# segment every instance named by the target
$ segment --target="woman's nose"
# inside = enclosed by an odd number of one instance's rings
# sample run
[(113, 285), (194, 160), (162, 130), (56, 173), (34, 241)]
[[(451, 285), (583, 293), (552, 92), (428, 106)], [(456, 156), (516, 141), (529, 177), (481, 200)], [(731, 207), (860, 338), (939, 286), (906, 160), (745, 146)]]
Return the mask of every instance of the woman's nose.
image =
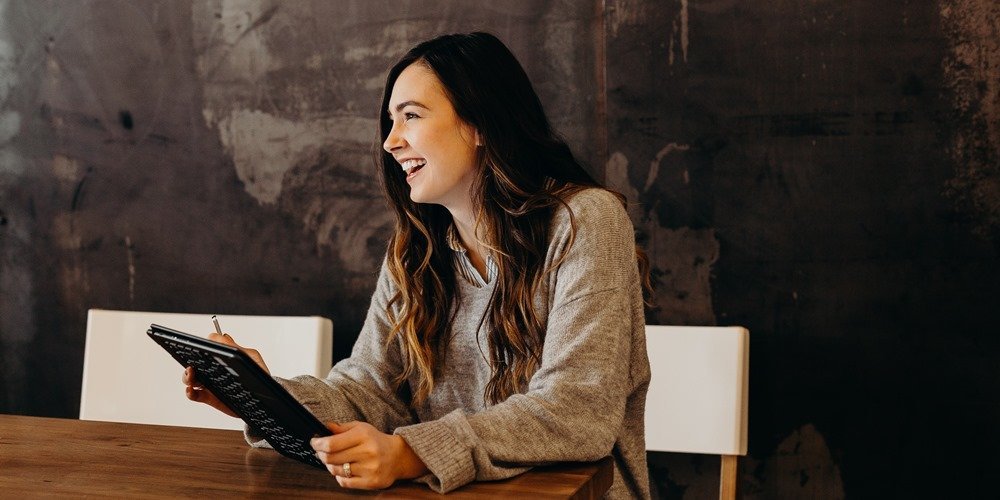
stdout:
[(405, 143), (402, 139), (398, 131), (395, 122), (390, 130), (389, 134), (383, 144), (384, 150), (390, 153), (397, 149), (403, 147)]

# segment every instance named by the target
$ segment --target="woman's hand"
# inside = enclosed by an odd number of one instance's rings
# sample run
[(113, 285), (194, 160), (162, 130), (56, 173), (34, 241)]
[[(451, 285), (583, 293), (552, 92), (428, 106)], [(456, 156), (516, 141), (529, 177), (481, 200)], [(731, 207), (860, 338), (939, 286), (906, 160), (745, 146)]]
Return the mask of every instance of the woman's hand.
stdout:
[[(409, 479), (418, 477), (429, 472), (424, 464), (401, 436), (382, 433), (370, 424), (355, 421), (342, 424), (330, 423), (326, 424), (335, 435), (311, 439), (310, 445), (317, 451), (317, 455), (342, 487), (361, 489), (380, 489), (389, 487), (398, 479)], [(344, 468), (344, 463), (349, 463), (350, 475)]]
[[(182, 381), (186, 386), (186, 397), (190, 400), (207, 404), (228, 415), (239, 418), (232, 410), (218, 399), (211, 391), (207, 389), (196, 379), (193, 367), (186, 367), (182, 377)], [(245, 348), (236, 344), (234, 340), (227, 334), (210, 333), (207, 339), (239, 348), (258, 364), (265, 372), (270, 373), (261, 356), (257, 350)]]

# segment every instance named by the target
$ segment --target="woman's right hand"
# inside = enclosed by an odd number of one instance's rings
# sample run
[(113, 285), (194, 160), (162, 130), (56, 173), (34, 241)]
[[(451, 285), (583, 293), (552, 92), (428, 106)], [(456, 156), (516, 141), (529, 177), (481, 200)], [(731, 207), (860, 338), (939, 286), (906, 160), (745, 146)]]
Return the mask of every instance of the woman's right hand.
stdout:
[[(193, 367), (186, 367), (182, 377), (182, 381), (186, 386), (186, 397), (190, 400), (207, 404), (228, 415), (239, 418), (230, 408), (223, 403), (209, 390), (197, 381)], [(270, 373), (260, 354), (256, 349), (245, 348), (236, 344), (232, 337), (227, 334), (220, 334), (212, 332), (208, 335), (208, 339), (217, 342), (229, 345), (240, 349), (259, 365), (266, 373)]]

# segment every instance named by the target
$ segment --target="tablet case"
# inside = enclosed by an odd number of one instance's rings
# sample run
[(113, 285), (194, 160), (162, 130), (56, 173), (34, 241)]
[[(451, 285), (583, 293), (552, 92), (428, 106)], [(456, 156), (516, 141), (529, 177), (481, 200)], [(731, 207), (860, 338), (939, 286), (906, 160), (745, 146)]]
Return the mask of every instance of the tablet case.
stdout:
[(197, 379), (219, 399), (244, 420), (253, 434), (261, 436), (277, 451), (283, 455), (317, 467), (325, 468), (324, 464), (319, 461), (309, 443), (311, 437), (332, 435), (329, 429), (296, 400), (254, 361), (240, 349), (152, 323), (146, 333), (183, 366), (190, 366), (194, 368)]

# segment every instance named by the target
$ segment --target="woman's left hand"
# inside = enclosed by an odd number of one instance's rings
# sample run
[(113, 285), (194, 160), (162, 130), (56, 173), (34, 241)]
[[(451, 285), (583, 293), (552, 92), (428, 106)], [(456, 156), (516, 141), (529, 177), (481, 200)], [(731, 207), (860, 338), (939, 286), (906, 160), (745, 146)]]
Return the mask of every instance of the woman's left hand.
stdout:
[[(398, 479), (416, 478), (427, 473), (428, 469), (401, 436), (385, 434), (368, 423), (353, 421), (341, 424), (331, 422), (326, 425), (334, 434), (330, 436), (312, 439), (310, 443), (320, 459), (342, 487), (361, 489), (380, 489), (389, 487)], [(344, 463), (349, 464), (346, 471)]]

